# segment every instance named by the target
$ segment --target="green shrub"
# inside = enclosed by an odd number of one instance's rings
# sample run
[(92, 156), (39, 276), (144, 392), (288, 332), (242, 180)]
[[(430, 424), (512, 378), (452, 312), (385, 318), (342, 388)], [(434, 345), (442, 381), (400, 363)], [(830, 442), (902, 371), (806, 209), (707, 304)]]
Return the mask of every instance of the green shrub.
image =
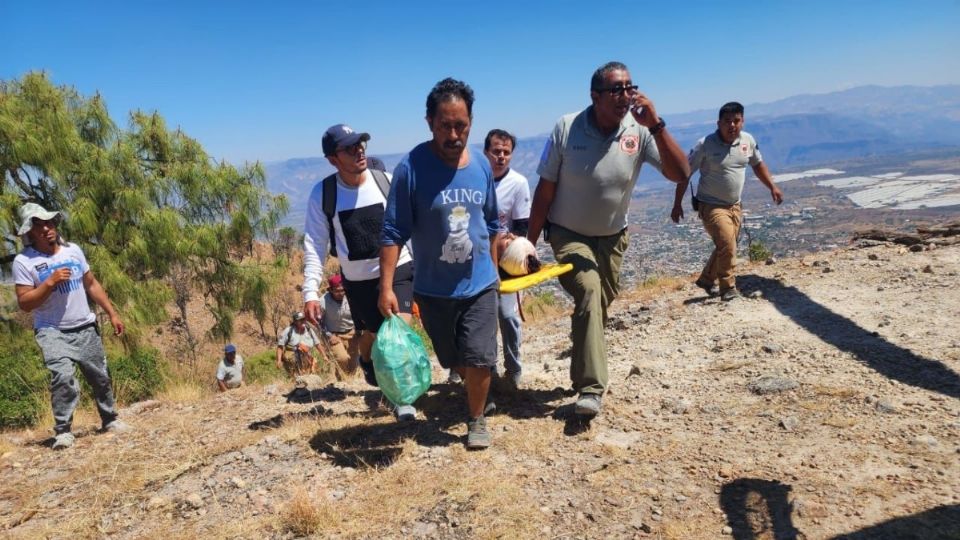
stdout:
[[(118, 403), (127, 404), (151, 398), (164, 388), (165, 373), (157, 351), (152, 349), (139, 349), (124, 355), (112, 355), (108, 353), (108, 368), (112, 379), (115, 397)], [(90, 395), (88, 391), (85, 395), (88, 400)], [(78, 373), (78, 378), (82, 379), (82, 375)]]
[(39, 349), (33, 338), (32, 332), (14, 325), (4, 325), (0, 332), (0, 429), (32, 426), (36, 423), (47, 404), (47, 392), (49, 377), (43, 363)]
[(748, 250), (749, 254), (749, 259), (754, 262), (760, 262), (765, 261), (772, 257), (772, 253), (763, 243), (758, 240), (750, 242)]
[(244, 357), (244, 362), (245, 382), (249, 384), (266, 384), (287, 378), (286, 373), (282, 368), (278, 369), (276, 366), (276, 349), (270, 349), (263, 352), (248, 357)]

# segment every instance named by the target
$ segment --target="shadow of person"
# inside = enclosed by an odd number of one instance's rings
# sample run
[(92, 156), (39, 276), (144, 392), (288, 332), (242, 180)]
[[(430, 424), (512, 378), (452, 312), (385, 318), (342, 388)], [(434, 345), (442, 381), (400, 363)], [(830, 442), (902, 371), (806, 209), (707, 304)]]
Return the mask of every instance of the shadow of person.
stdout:
[(287, 402), (301, 404), (310, 403), (314, 403), (322, 401), (331, 402), (346, 400), (347, 395), (345, 391), (332, 385), (329, 385), (323, 388), (316, 389), (296, 388), (290, 391), (286, 396)]
[(954, 540), (960, 538), (960, 505), (943, 505), (916, 514), (892, 519), (857, 531), (836, 536), (832, 540)]
[(257, 421), (253, 422), (248, 425), (248, 429), (256, 431), (260, 430), (275, 429), (283, 426), (286, 421), (296, 419), (308, 417), (314, 418), (322, 416), (330, 416), (334, 413), (318, 404), (312, 408), (306, 411), (279, 414), (265, 420)]
[(741, 478), (728, 483), (721, 488), (720, 505), (726, 515), (734, 540), (750, 540), (758, 538), (775, 538), (779, 540), (797, 539), (799, 532), (793, 525), (791, 516), (792, 506), (787, 499), (792, 486), (775, 481), (751, 478)]
[(446, 446), (460, 442), (460, 437), (441, 431), (434, 422), (415, 421), (417, 422), (396, 422), (372, 425), (366, 423), (328, 431), (318, 431), (309, 441), (309, 446), (317, 452), (330, 456), (337, 466), (361, 469), (388, 467), (394, 463), (401, 453), (403, 440), (412, 439), (422, 446)]
[(852, 354), (862, 363), (887, 377), (909, 385), (941, 393), (954, 398), (960, 398), (960, 376), (940, 361), (925, 358), (909, 350), (894, 344), (863, 328), (853, 321), (816, 302), (795, 287), (786, 286), (779, 281), (755, 275), (746, 275), (737, 279), (743, 289), (760, 289), (766, 298), (782, 313), (807, 330), (838, 349)]

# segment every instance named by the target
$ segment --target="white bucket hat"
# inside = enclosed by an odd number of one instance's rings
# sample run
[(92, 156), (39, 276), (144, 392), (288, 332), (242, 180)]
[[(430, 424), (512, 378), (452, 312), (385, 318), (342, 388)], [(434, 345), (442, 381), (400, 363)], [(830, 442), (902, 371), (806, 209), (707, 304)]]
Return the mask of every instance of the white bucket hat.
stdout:
[(52, 212), (35, 203), (26, 203), (19, 209), (19, 213), (21, 220), (21, 224), (18, 230), (18, 235), (20, 235), (24, 245), (30, 245), (30, 241), (28, 233), (33, 225), (33, 219), (36, 218), (43, 220), (47, 220), (56, 219), (59, 224), (63, 217), (62, 213), (57, 211)]

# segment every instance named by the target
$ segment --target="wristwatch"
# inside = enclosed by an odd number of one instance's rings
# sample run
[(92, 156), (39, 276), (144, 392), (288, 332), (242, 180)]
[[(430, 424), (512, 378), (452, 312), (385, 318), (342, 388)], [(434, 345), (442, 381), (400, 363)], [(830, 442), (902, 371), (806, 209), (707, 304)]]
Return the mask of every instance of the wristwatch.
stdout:
[(648, 129), (650, 133), (655, 136), (666, 127), (666, 122), (662, 118), (658, 118), (658, 122), (653, 126)]

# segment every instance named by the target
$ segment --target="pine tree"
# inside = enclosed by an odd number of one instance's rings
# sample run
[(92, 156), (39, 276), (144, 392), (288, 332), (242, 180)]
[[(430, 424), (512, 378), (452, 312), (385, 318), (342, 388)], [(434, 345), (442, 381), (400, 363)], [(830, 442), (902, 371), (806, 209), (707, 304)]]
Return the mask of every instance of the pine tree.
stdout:
[[(129, 128), (115, 126), (100, 95), (85, 98), (71, 87), (53, 85), (44, 73), (30, 73), (18, 80), (0, 82), (0, 224), (7, 235), (0, 243), (0, 255), (8, 263), (19, 249), (17, 209), (28, 200), (67, 215), (60, 231), (66, 239), (82, 246), (93, 269), (121, 313), (134, 338), (141, 327), (166, 319), (165, 303), (175, 298), (181, 307), (191, 289), (201, 294), (216, 323), (207, 331), (210, 338), (226, 340), (231, 336), (235, 314), (244, 310), (253, 312), (262, 323), (266, 315), (265, 298), (276, 273), (271, 262), (264, 263), (252, 256), (255, 240), (272, 232), (287, 209), (287, 199), (267, 192), (264, 171), (259, 163), (237, 167), (211, 158), (198, 142), (177, 129), (169, 130), (161, 114), (136, 111), (129, 114)], [(176, 289), (170, 281), (188, 281), (192, 287)]]

